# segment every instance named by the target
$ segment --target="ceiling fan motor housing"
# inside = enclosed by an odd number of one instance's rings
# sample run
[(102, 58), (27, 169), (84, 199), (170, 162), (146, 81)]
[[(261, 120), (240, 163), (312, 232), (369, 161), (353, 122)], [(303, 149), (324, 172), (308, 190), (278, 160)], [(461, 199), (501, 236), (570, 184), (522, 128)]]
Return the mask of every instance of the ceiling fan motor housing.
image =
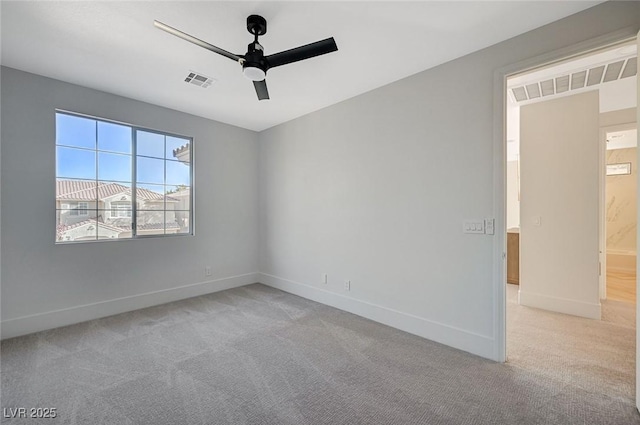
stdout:
[(254, 42), (248, 45), (247, 52), (244, 56), (243, 69), (243, 73), (248, 78), (255, 81), (259, 81), (263, 80), (268, 69), (268, 65), (264, 57), (263, 47), (258, 43), (258, 36), (266, 34), (267, 26), (266, 20), (262, 16), (256, 15), (251, 15), (247, 17), (247, 28), (248, 32), (254, 35)]
[[(244, 74), (249, 78), (255, 81), (261, 81), (269, 68), (267, 63), (264, 57), (264, 53), (261, 45), (256, 41), (248, 45), (248, 50), (244, 57), (243, 68)], [(256, 76), (253, 78), (250, 76), (252, 75)]]

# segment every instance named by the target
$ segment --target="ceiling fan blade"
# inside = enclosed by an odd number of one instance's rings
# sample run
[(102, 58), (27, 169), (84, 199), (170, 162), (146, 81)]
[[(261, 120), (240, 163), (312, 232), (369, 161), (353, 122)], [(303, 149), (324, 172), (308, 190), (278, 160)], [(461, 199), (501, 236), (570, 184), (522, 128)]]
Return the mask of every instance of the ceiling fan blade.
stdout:
[(154, 26), (175, 36), (211, 51), (217, 53), (235, 61), (239, 61), (243, 56), (236, 55), (218, 47), (199, 39), (154, 19)]
[(333, 37), (288, 50), (270, 55), (265, 57), (270, 67), (275, 67), (299, 61), (321, 55), (336, 51), (338, 50), (337, 46)]
[(267, 90), (266, 80), (261, 80), (263, 81), (253, 81), (254, 87), (259, 100), (267, 100), (269, 99), (268, 88)]

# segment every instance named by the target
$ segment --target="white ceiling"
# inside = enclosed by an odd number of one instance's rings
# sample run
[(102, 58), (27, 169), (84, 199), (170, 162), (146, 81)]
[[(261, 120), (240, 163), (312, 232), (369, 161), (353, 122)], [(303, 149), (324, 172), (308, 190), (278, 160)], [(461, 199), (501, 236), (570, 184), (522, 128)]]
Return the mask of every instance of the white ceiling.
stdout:
[[(593, 6), (602, 1), (494, 2), (481, 1), (469, 2), (255, 2), (140, 1), (136, 2), (15, 2), (1, 1), (1, 64), (7, 66), (178, 110), (257, 131), (279, 124), (483, 48)], [(269, 70), (267, 81), (271, 100), (258, 102), (251, 81), (245, 79), (237, 63), (158, 30), (152, 25), (155, 18), (233, 53), (243, 54), (252, 38), (246, 30), (246, 16), (259, 13), (268, 20), (268, 33), (260, 39), (267, 55), (333, 36), (339, 48), (338, 52)], [(205, 89), (183, 82), (190, 69), (214, 78), (216, 83)]]

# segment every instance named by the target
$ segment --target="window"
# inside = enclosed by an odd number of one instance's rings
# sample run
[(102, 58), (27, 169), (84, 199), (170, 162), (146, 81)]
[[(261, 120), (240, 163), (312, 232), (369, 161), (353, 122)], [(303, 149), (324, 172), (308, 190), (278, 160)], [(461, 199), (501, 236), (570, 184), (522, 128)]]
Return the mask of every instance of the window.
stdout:
[(111, 205), (111, 217), (132, 217), (132, 213), (130, 205), (128, 202), (112, 202)]
[(127, 239), (140, 237), (193, 234), (192, 215), (192, 164), (193, 140), (189, 138), (104, 120), (58, 111), (56, 115), (56, 242), (91, 241), (102, 239)]
[(88, 216), (88, 202), (75, 202), (73, 203), (66, 203), (62, 204), (62, 210), (67, 212), (69, 216)]

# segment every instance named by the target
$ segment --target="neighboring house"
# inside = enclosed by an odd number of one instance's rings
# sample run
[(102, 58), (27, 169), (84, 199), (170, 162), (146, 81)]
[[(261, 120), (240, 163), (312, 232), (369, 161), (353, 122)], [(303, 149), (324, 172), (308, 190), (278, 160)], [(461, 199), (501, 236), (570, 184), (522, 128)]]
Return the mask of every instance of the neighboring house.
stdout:
[[(57, 241), (65, 241), (97, 239), (110, 239), (132, 237), (132, 189), (122, 184), (80, 180), (58, 180), (56, 194), (57, 226)], [(177, 197), (156, 192), (143, 188), (136, 189), (137, 216), (137, 235), (143, 235), (180, 233), (181, 229), (188, 228), (188, 218), (176, 216), (175, 210), (185, 202), (189, 203), (188, 190)]]

